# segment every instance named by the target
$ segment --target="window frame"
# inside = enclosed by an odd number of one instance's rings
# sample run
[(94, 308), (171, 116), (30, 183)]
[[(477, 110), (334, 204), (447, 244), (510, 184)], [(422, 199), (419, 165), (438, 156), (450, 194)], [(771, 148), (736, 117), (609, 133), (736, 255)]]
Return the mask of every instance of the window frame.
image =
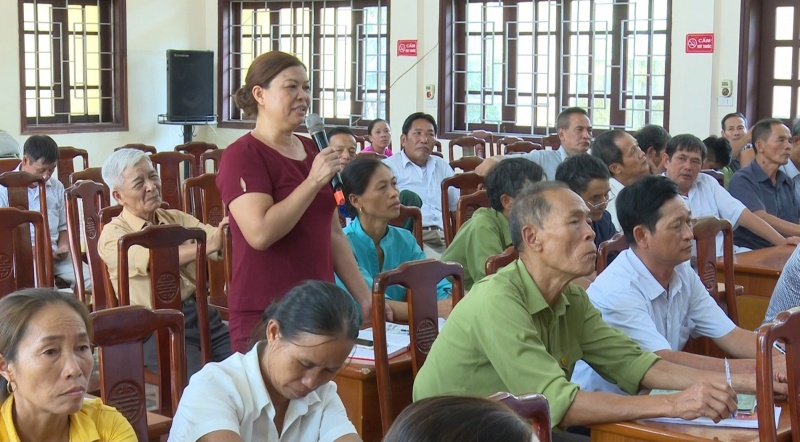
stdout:
[[(497, 133), (528, 138), (548, 135), (557, 133), (554, 115), (550, 125), (522, 126), (515, 123), (517, 94), (508, 94), (505, 104), (501, 98), (501, 123), (467, 123), (467, 105), (455, 104), (456, 100), (466, 102), (469, 92), (457, 97), (453, 96), (453, 91), (467, 91), (466, 75), (455, 76), (454, 71), (464, 72), (468, 68), (464, 57), (456, 57), (453, 53), (464, 53), (466, 46), (468, 1), (460, 2), (455, 7), (452, 0), (440, 0), (440, 21), (448, 25), (440, 27), (440, 67), (439, 78), (440, 88), (438, 117), (443, 138), (455, 138), (476, 130), (485, 130)], [(591, 88), (594, 68), (588, 69), (589, 91), (569, 93), (570, 75), (563, 75), (575, 71), (568, 67), (571, 58), (575, 60), (577, 52), (567, 53), (561, 58), (562, 48), (569, 48), (571, 36), (591, 35), (592, 31), (569, 30), (561, 19), (562, 15), (569, 17), (569, 2), (559, 0), (556, 6), (557, 24), (554, 33), (555, 39), (556, 68), (555, 91), (551, 94), (544, 94), (535, 90), (529, 94), (534, 104), (540, 95), (555, 97), (557, 110), (576, 105), (570, 100), (603, 98)], [(616, 25), (609, 31), (612, 66), (622, 66), (622, 74), (617, 67), (609, 74), (611, 85), (608, 95), (610, 128), (622, 128), (630, 132), (637, 128), (626, 128), (626, 113), (633, 112), (622, 109), (625, 99), (632, 99), (630, 92), (624, 90), (626, 78), (629, 74), (627, 62), (635, 62), (636, 54), (631, 54), (623, 60), (621, 45), (643, 30), (630, 29), (623, 33), (622, 26)], [(645, 31), (650, 37), (648, 54), (652, 56), (652, 36), (664, 33), (666, 37), (663, 101), (663, 126), (668, 128), (670, 108), (669, 104), (670, 84), (672, 20), (672, 0), (667, 0), (666, 28), (662, 31), (652, 32), (652, 22)], [(529, 35), (535, 40), (539, 32), (535, 28), (530, 32), (517, 32), (518, 23), (514, 21), (516, 10), (508, 6), (516, 7), (521, 3), (536, 3), (538, 0), (495, 0), (503, 3), (503, 17), (508, 33), (505, 37), (504, 57), (509, 60), (517, 57), (518, 36)], [(502, 90), (517, 90), (517, 63), (507, 62), (505, 68), (505, 81)], [(612, 5), (614, 12), (614, 20), (618, 25), (621, 8), (627, 8), (627, 4)], [(643, 97), (637, 94), (635, 99), (658, 99), (662, 96), (649, 94)], [(596, 122), (594, 132), (601, 133), (608, 129), (599, 129)], [(650, 114), (646, 113), (645, 124), (650, 124)], [(454, 42), (454, 36), (465, 36), (458, 42)], [(652, 62), (648, 62), (647, 72), (650, 76)], [(648, 79), (648, 92), (652, 81)], [(454, 61), (455, 57), (465, 61)], [(593, 111), (589, 108), (590, 117)]]
[[(36, 3), (26, 0), (20, 0), (18, 4), (18, 17), (20, 93), (20, 122), (22, 134), (52, 134), (128, 131), (127, 99), (127, 61), (126, 0), (36, 0)], [(107, 91), (112, 100), (100, 100), (103, 113), (112, 115), (111, 121), (101, 123), (96, 116), (89, 115), (40, 117), (27, 117), (27, 90), (35, 90), (37, 86), (30, 87), (26, 84), (25, 41), (24, 6), (30, 4), (48, 4), (63, 8), (68, 4), (97, 5), (105, 2), (111, 6), (111, 11), (98, 9), (99, 21), (111, 23), (111, 30), (108, 34), (113, 39), (110, 44), (107, 38), (100, 38), (100, 52), (112, 52), (110, 56), (101, 55), (100, 58), (110, 58), (112, 69), (101, 63), (100, 84), (98, 88), (102, 91)], [(53, 64), (53, 83), (65, 78), (69, 82), (69, 69), (56, 69), (59, 65), (64, 66), (70, 63), (61, 56), (60, 51), (54, 51)], [(72, 88), (67, 84), (64, 98), (54, 98), (54, 110), (60, 112), (69, 110)], [(62, 79), (59, 70), (66, 73)], [(65, 16), (60, 22), (66, 23)], [(69, 30), (64, 35), (69, 38)], [(101, 97), (105, 96), (105, 92), (101, 92)], [(98, 30), (98, 35), (103, 36)], [(37, 118), (41, 123), (36, 123)]]
[[(384, 103), (384, 119), (388, 120), (390, 107), (389, 69), (390, 61), (390, 10), (391, 0), (308, 0), (301, 3), (301, 7), (311, 8), (313, 17), (321, 17), (321, 9), (345, 6), (354, 6), (350, 47), (355, 60), (350, 69), (351, 116), (363, 115), (364, 102), (358, 100), (366, 94), (375, 90), (357, 86), (364, 83), (363, 61), (355, 58), (364, 53), (358, 48), (357, 27), (363, 25), (363, 20), (356, 21), (356, 15), (364, 16), (361, 10), (365, 7), (386, 7), (386, 49)], [(236, 105), (230, 104), (232, 92), (233, 73), (237, 66), (233, 66), (228, 61), (240, 58), (230, 51), (238, 51), (241, 38), (237, 39), (232, 30), (234, 26), (231, 5), (234, 1), (248, 4), (248, 0), (218, 0), (218, 56), (217, 70), (218, 74), (216, 99), (217, 103), (217, 126), (223, 128), (250, 129), (254, 126), (254, 120), (232, 119), (231, 114)], [(322, 40), (322, 33), (313, 29), (318, 23), (312, 23), (310, 38), (311, 42), (310, 59), (311, 66), (307, 66), (309, 79), (311, 83), (311, 109), (319, 114), (323, 91), (330, 90), (322, 85), (321, 70), (313, 68), (321, 64), (319, 48)], [(366, 126), (370, 120), (359, 118), (354, 120), (361, 125), (351, 125), (347, 118), (322, 117), (326, 126), (348, 126), (358, 134), (366, 133)], [(280, 8), (285, 8), (292, 5), (292, 0), (270, 1), (271, 15), (277, 16)], [(273, 40), (269, 50), (279, 49), (279, 40)], [(254, 5), (261, 6), (265, 5), (265, 0), (251, 0)], [(237, 67), (246, 70), (246, 65)], [(241, 62), (236, 60), (237, 65)]]

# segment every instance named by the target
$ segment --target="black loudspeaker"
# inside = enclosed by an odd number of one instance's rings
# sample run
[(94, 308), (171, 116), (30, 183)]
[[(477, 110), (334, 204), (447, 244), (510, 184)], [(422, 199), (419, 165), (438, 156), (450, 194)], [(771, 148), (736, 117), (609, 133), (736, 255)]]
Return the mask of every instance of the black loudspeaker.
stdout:
[(174, 122), (205, 122), (214, 120), (213, 97), (213, 51), (167, 50), (167, 120)]

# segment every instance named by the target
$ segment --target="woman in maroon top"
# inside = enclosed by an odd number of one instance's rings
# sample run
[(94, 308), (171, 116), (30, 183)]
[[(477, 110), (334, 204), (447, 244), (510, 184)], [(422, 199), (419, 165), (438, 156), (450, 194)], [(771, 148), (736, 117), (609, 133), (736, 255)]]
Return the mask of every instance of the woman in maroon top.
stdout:
[(255, 128), (229, 146), (223, 155), (217, 179), (217, 184), (230, 213), (230, 223), (233, 240), (233, 274), (229, 297), (231, 343), (233, 350), (244, 352), (252, 331), (266, 308), (273, 300), (281, 297), (299, 282), (309, 279), (333, 282), (335, 272), (361, 306), (362, 315), (367, 322), (371, 317), (371, 294), (359, 272), (348, 242), (342, 232), (330, 183), (334, 173), (342, 170), (337, 152), (331, 146), (319, 152), (311, 139), (294, 135), (293, 131), (302, 124), (310, 104), (309, 82), (305, 66), (295, 56), (274, 50), (257, 57), (249, 67), (244, 86), (234, 96), (236, 104), (246, 115), (257, 118)]

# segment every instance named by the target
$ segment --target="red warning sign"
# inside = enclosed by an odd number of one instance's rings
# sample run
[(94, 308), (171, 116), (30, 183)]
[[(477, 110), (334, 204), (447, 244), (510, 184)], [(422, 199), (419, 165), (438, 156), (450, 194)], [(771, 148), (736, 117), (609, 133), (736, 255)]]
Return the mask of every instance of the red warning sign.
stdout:
[(703, 33), (701, 34), (687, 34), (686, 39), (686, 53), (714, 53), (714, 33)]
[(398, 40), (397, 47), (397, 56), (417, 56), (417, 40)]

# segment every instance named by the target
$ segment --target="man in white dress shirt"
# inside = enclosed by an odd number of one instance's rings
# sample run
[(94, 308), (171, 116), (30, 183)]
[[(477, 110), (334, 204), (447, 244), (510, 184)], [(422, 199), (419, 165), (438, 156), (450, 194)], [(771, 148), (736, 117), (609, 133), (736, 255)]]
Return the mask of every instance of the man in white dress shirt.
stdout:
[[(522, 156), (539, 164), (544, 171), (546, 180), (554, 180), (557, 167), (568, 157), (578, 154), (587, 152), (592, 141), (592, 124), (585, 109), (577, 107), (571, 107), (563, 110), (557, 117), (557, 129), (561, 146), (556, 150), (535, 150)], [(502, 155), (486, 158), (475, 171), (484, 176), (500, 161), (506, 157)]]
[[(640, 344), (643, 350), (652, 351), (667, 361), (699, 369), (724, 372), (725, 364), (722, 359), (681, 352), (689, 336), (705, 336), (710, 338), (727, 354), (734, 358), (742, 358), (730, 361), (731, 371), (746, 374), (755, 373), (756, 335), (735, 325), (707, 292), (697, 273), (689, 266), (693, 241), (692, 224), (693, 214), (680, 195), (678, 186), (666, 177), (650, 175), (623, 189), (617, 198), (618, 216), (630, 248), (622, 252), (597, 278), (587, 290), (590, 300), (601, 311), (603, 318), (609, 325), (622, 331)], [(620, 391), (616, 386), (607, 382), (582, 362), (576, 369), (572, 380), (588, 391)], [(784, 362), (780, 361), (774, 366), (784, 368)], [(783, 375), (779, 369), (775, 376)]]
[[(74, 287), (76, 280), (69, 249), (66, 227), (66, 215), (64, 194), (65, 190), (63, 185), (53, 174), (57, 164), (59, 152), (57, 144), (51, 137), (43, 135), (35, 135), (28, 138), (24, 144), (22, 161), (16, 170), (43, 176), (46, 182), (46, 200), (51, 248), (53, 260), (53, 274), (67, 282)], [(29, 210), (36, 211), (40, 210), (39, 186), (35, 186), (28, 189), (28, 200)], [(4, 186), (0, 186), (0, 207), (9, 207), (8, 189)], [(86, 290), (91, 290), (91, 279), (86, 277), (84, 283)], [(89, 276), (88, 267), (84, 262), (83, 267), (83, 274)], [(31, 240), (33, 244), (33, 229), (31, 229)]]
[[(623, 188), (638, 181), (650, 173), (650, 164), (644, 151), (640, 148), (636, 139), (625, 131), (616, 129), (603, 133), (594, 140), (591, 146), (591, 154), (604, 162), (609, 169), (611, 177), (609, 181), (610, 188), (609, 199), (615, 199)], [(617, 231), (623, 231), (617, 218), (617, 211), (616, 202), (612, 202), (606, 209), (611, 216), (612, 221)]]
[[(438, 127), (434, 117), (420, 111), (409, 116), (402, 125), (401, 144), (402, 151), (382, 161), (390, 167), (397, 181), (397, 189), (413, 191), (422, 199), (422, 211), (423, 238), (426, 256), (437, 259), (445, 250), (442, 209), (441, 184), (444, 179), (454, 175), (454, 171), (445, 160), (431, 154)], [(450, 210), (455, 210), (460, 194), (458, 189), (451, 187), (448, 192)]]
[(780, 169), (787, 174), (794, 184), (794, 188), (797, 200), (800, 202), (800, 117), (794, 121), (791, 130), (791, 137), (792, 148), (791, 148), (789, 161), (784, 165), (780, 166)]
[[(715, 178), (704, 173), (700, 173), (701, 167), (706, 157), (706, 145), (697, 137), (690, 134), (682, 134), (674, 137), (667, 143), (662, 160), (666, 168), (664, 175), (676, 183), (694, 218), (713, 216), (729, 220), (734, 229), (740, 225), (757, 234), (774, 245), (787, 245), (787, 239), (763, 220), (754, 214), (728, 192)], [(716, 239), (716, 255), (723, 256), (723, 235), (720, 231)], [(790, 236), (788, 243), (797, 244), (800, 238)], [(734, 246), (736, 254), (751, 249)]]

